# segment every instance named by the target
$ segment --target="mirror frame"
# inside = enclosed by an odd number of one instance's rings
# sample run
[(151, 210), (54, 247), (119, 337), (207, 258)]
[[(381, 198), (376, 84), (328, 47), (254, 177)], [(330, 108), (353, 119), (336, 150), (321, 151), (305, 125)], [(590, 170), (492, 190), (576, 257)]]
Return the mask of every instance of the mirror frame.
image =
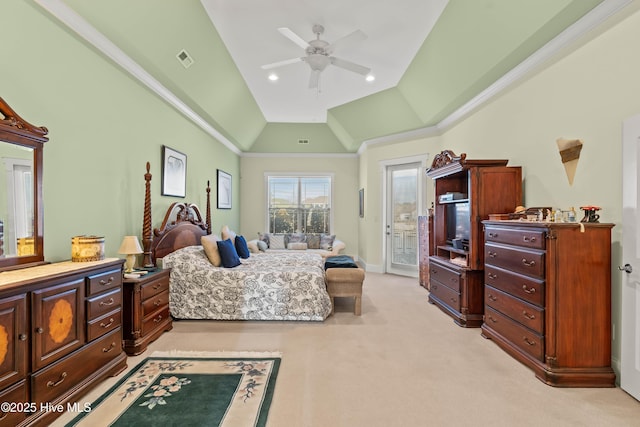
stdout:
[(33, 183), (34, 204), (33, 208), (34, 216), (33, 221), (34, 231), (33, 229), (35, 254), (31, 255), (0, 258), (0, 271), (34, 266), (44, 263), (44, 248), (43, 239), (44, 221), (42, 187), (43, 161), (43, 144), (48, 141), (48, 131), (46, 127), (39, 127), (32, 125), (22, 118), (0, 97), (0, 115), (5, 117), (0, 119), (0, 141), (28, 147), (33, 149), (33, 172), (34, 176)]

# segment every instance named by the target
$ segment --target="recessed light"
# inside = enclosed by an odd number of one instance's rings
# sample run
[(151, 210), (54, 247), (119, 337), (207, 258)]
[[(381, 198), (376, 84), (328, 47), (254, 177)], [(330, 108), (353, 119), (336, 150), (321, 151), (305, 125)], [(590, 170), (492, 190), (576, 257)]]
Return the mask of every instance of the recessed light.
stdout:
[(268, 75), (268, 79), (271, 81), (276, 81), (280, 78), (279, 77), (277, 74), (273, 73), (272, 73)]
[(366, 81), (369, 82), (373, 82), (375, 80), (375, 76), (371, 74), (368, 74), (365, 78)]

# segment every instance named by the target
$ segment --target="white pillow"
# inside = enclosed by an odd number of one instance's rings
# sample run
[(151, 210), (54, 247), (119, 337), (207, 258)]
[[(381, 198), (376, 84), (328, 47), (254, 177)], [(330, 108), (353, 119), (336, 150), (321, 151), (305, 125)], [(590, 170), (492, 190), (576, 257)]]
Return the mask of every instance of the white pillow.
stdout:
[(292, 242), (288, 244), (288, 249), (293, 250), (305, 250), (308, 248), (308, 244), (305, 242)]
[(257, 253), (259, 252), (259, 248), (257, 242), (257, 240), (252, 240), (248, 242), (247, 241), (247, 246), (250, 252), (253, 253)]
[(235, 242), (235, 238), (237, 234), (237, 233), (229, 229), (230, 228), (226, 225), (222, 227), (221, 232), (222, 240), (226, 240), (229, 239), (233, 242)]
[(272, 249), (285, 249), (284, 242), (284, 235), (277, 235), (273, 234), (271, 235), (270, 236), (270, 243), (269, 248)]

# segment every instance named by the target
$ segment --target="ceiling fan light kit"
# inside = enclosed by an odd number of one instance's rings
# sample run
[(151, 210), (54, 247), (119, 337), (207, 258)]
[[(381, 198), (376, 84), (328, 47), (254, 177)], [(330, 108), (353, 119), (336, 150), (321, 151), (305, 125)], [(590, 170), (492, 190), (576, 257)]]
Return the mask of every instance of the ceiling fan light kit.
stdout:
[(271, 69), (299, 62), (306, 62), (309, 66), (311, 70), (311, 74), (309, 82), (309, 88), (318, 88), (318, 83), (320, 78), (320, 74), (329, 64), (366, 76), (367, 81), (371, 82), (375, 79), (370, 73), (372, 69), (331, 55), (337, 46), (344, 45), (366, 39), (366, 35), (361, 31), (357, 30), (337, 40), (332, 44), (320, 39), (320, 35), (324, 33), (324, 26), (315, 24), (312, 28), (313, 33), (316, 34), (316, 39), (307, 42), (295, 33), (286, 27), (279, 28), (278, 31), (297, 45), (305, 49), (306, 56), (280, 61), (274, 63), (262, 65), (261, 69)]

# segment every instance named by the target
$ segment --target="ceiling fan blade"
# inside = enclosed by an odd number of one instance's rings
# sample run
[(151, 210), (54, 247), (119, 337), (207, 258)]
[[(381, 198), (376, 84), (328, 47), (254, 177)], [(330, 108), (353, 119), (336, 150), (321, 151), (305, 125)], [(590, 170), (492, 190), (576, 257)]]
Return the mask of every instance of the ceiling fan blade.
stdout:
[(355, 31), (335, 41), (326, 48), (327, 53), (331, 53), (338, 47), (343, 47), (357, 43), (362, 41), (368, 38), (366, 34), (360, 30), (355, 30)]
[(372, 69), (354, 63), (346, 60), (334, 57), (330, 57), (332, 64), (341, 68), (363, 75), (367, 75)]
[(315, 89), (318, 87), (321, 71), (313, 70), (312, 70), (310, 75), (309, 86), (310, 89)]
[(267, 64), (261, 66), (262, 69), (270, 69), (299, 62), (303, 62), (303, 58), (294, 58), (290, 59), (276, 62), (275, 63)]
[(283, 35), (292, 41), (296, 44), (304, 49), (306, 49), (309, 45), (309, 43), (303, 39), (287, 27), (281, 27), (283, 28), (278, 28), (278, 31)]

